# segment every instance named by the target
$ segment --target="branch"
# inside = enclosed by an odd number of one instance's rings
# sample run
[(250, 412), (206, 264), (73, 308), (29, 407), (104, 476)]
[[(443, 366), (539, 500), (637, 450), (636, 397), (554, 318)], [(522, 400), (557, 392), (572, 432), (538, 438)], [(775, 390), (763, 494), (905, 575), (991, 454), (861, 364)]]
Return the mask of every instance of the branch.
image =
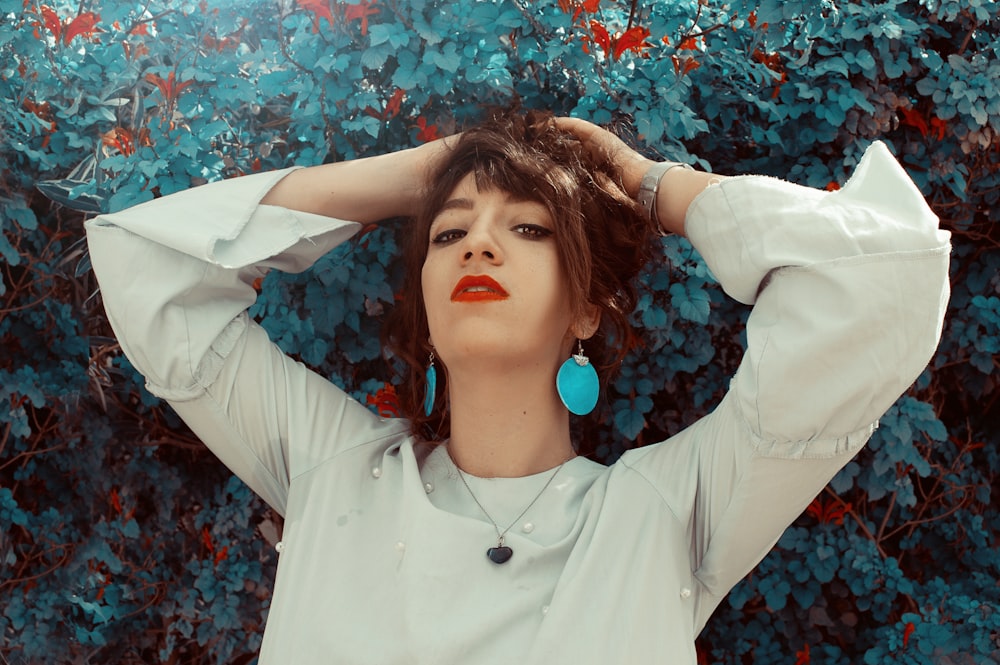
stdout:
[(879, 540), (872, 534), (870, 530), (852, 506), (844, 501), (831, 487), (827, 486), (824, 490), (839, 503), (844, 509), (846, 514), (850, 515), (862, 530), (868, 539), (874, 543), (880, 555), (884, 559), (889, 557), (883, 549)]
[(886, 528), (897, 498), (897, 492), (893, 491), (890, 497), (890, 501), (885, 514), (881, 523), (876, 537), (879, 544), (882, 542), (884, 533)]

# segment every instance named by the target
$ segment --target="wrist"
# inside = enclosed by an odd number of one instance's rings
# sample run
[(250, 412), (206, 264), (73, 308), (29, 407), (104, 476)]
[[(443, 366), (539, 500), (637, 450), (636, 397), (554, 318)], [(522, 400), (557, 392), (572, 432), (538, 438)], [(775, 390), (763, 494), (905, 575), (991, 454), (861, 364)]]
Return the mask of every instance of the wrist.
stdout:
[(692, 171), (692, 166), (682, 162), (658, 162), (648, 167), (641, 178), (636, 199), (645, 215), (653, 224), (661, 235), (674, 231), (674, 225), (671, 219), (664, 219), (669, 211), (665, 210), (662, 201), (670, 202), (670, 197), (664, 195), (663, 181), (669, 173), (677, 169)]
[(649, 169), (658, 163), (653, 160), (649, 159), (637, 154), (622, 167), (621, 172), (622, 184), (627, 194), (632, 198), (638, 200), (639, 192), (642, 180)]

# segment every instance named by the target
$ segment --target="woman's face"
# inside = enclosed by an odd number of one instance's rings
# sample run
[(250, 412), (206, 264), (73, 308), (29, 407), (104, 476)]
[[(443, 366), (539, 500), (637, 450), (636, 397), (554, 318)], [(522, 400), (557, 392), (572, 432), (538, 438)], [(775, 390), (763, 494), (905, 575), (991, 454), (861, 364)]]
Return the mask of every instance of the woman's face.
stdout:
[(558, 253), (555, 225), (545, 206), (537, 202), (513, 199), (509, 194), (495, 189), (479, 190), (471, 173), (461, 180), (430, 225), (428, 250), (422, 271), (422, 290), (431, 338), (436, 353), (454, 374), (466, 367), (481, 371), (485, 363), (493, 363), (499, 371), (518, 369), (552, 370), (553, 375), (575, 341), (570, 298)]

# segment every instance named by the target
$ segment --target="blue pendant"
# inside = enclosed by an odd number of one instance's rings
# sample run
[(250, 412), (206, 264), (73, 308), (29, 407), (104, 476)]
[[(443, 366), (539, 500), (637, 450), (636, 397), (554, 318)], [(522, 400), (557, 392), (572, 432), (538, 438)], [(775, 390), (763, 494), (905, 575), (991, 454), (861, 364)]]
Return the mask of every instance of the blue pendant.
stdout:
[(585, 415), (591, 412), (597, 404), (599, 393), (599, 380), (596, 371), (587, 358), (581, 354), (577, 354), (566, 360), (559, 369), (556, 379), (557, 390), (561, 400), (569, 411), (576, 415)]
[(505, 546), (499, 545), (496, 547), (492, 547), (487, 550), (487, 555), (490, 560), (496, 564), (502, 564), (507, 562), (512, 556), (512, 549)]
[(426, 371), (426, 390), (424, 402), (424, 408), (425, 416), (430, 416), (433, 410), (436, 394), (436, 370), (432, 362), (428, 367)]

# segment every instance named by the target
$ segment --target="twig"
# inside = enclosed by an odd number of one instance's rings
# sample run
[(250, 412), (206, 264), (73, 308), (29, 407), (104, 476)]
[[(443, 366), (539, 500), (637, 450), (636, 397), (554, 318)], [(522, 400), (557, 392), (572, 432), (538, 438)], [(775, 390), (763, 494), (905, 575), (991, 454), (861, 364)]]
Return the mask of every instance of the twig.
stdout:
[(867, 526), (852, 506), (846, 503), (831, 487), (827, 486), (824, 490), (837, 501), (845, 509), (845, 513), (850, 515), (855, 521), (864, 533), (875, 545), (879, 553), (883, 559), (889, 558), (887, 554), (883, 549), (880, 542), (876, 539)]
[[(627, 25), (626, 32), (632, 28), (637, 8), (638, 0), (631, 0), (628, 20)], [(699, 12), (700, 10), (700, 2), (699, 4)]]
[(890, 497), (889, 505), (886, 510), (885, 514), (879, 527), (877, 535), (877, 542), (881, 543), (883, 539), (883, 536), (896, 501), (897, 497), (897, 492), (893, 491)]

